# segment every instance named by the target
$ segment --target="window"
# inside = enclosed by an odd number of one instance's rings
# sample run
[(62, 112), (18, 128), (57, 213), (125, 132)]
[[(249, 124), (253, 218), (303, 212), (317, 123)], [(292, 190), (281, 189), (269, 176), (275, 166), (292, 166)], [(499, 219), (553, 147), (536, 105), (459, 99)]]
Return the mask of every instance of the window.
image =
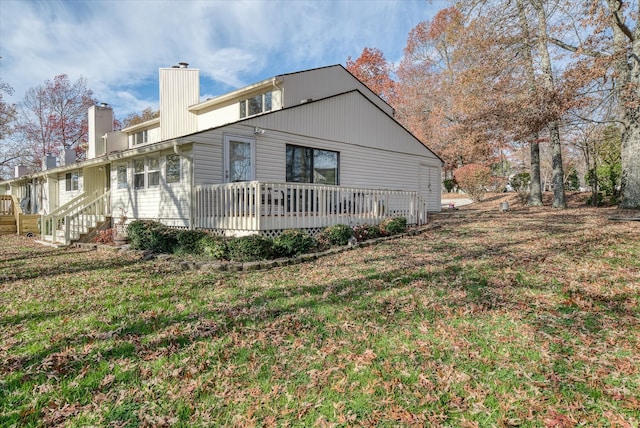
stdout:
[(121, 165), (117, 165), (116, 171), (117, 179), (117, 188), (120, 189), (124, 189), (128, 188), (128, 182), (127, 165), (125, 164), (119, 164)]
[(169, 183), (175, 183), (180, 182), (181, 173), (180, 156), (174, 154), (166, 156), (165, 172), (166, 182)]
[(134, 160), (134, 189), (140, 189), (145, 187), (145, 162), (143, 158), (138, 160)]
[(261, 113), (271, 111), (272, 109), (272, 92), (267, 92), (265, 93), (256, 95), (256, 96), (240, 101), (240, 118), (256, 115)]
[(148, 158), (147, 179), (147, 186), (150, 187), (158, 186), (159, 184), (160, 173), (159, 162), (159, 157)]
[(136, 145), (146, 143), (148, 142), (148, 134), (147, 130), (143, 130), (133, 135), (134, 139), (133, 144)]
[(292, 145), (286, 145), (286, 181), (290, 182), (311, 183), (335, 185), (339, 184), (339, 176), (338, 172), (339, 156), (338, 152), (317, 149)]
[(72, 171), (74, 172), (66, 173), (65, 178), (65, 190), (68, 191), (74, 191), (79, 190), (79, 171)]

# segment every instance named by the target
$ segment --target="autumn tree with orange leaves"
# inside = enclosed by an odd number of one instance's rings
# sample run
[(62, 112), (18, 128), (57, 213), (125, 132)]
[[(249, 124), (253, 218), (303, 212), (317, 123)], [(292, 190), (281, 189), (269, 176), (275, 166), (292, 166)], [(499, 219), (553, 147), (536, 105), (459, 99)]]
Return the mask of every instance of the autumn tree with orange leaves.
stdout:
[(395, 84), (391, 77), (392, 71), (392, 67), (386, 60), (382, 51), (376, 48), (371, 48), (365, 47), (360, 57), (353, 61), (349, 56), (346, 65), (347, 70), (362, 82), (372, 91), (389, 103), (394, 103)]
[(20, 146), (26, 149), (28, 156), (21, 160), (27, 165), (37, 168), (41, 168), (47, 153), (58, 155), (61, 150), (74, 149), (80, 158), (84, 152), (83, 145), (88, 139), (88, 120), (87, 111), (96, 101), (93, 97), (93, 93), (86, 85), (86, 79), (81, 77), (74, 82), (70, 81), (67, 75), (57, 75), (53, 80), (28, 90), (23, 100), (19, 105), (19, 109), (16, 130), (20, 137), (19, 142)]

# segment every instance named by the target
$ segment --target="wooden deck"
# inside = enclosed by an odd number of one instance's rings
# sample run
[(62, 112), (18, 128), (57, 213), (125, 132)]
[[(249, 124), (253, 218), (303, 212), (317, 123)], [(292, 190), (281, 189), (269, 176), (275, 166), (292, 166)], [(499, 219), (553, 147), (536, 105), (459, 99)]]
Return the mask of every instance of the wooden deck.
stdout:
[(25, 235), (30, 233), (37, 234), (39, 233), (38, 222), (40, 215), (36, 214), (24, 214), (20, 208), (18, 201), (13, 195), (0, 195), (0, 235), (5, 235), (14, 234)]

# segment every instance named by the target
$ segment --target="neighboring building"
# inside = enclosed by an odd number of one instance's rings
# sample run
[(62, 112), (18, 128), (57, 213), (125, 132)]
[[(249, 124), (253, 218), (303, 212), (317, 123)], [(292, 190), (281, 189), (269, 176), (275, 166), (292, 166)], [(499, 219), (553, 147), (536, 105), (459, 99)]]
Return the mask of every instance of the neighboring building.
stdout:
[(352, 224), (377, 223), (387, 216), (403, 215), (413, 224), (426, 223), (426, 211), (440, 211), (440, 183), (442, 160), (393, 118), (393, 109), (341, 66), (337, 65), (277, 76), (235, 91), (201, 102), (199, 98), (199, 71), (181, 63), (176, 67), (160, 69), (160, 117), (122, 130), (113, 130), (113, 110), (106, 104), (89, 108), (89, 138), (86, 161), (75, 163), (73, 156), (67, 156), (59, 167), (55, 158), (47, 158), (45, 170), (28, 174), (23, 168), (16, 172), (16, 178), (0, 183), (0, 193), (13, 195), (25, 212), (41, 214), (43, 236), (68, 243), (104, 217), (126, 215), (128, 219), (153, 219), (175, 227), (209, 229), (227, 235), (258, 233), (274, 235), (287, 228), (302, 228), (312, 231), (337, 223)]

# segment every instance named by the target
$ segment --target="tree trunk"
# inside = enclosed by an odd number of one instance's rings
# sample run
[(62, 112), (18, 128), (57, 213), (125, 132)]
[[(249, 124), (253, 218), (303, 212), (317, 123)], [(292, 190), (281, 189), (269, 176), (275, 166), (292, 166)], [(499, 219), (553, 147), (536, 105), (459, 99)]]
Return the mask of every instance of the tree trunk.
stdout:
[(554, 121), (549, 124), (549, 128), (552, 152), (552, 167), (553, 175), (552, 179), (553, 187), (553, 201), (552, 208), (566, 208), (566, 203), (564, 187), (564, 174), (562, 162), (562, 157), (560, 135), (558, 122)]
[(536, 139), (530, 142), (531, 164), (530, 180), (531, 180), (530, 186), (529, 205), (532, 206), (543, 206), (542, 197), (540, 162), (540, 157), (539, 144)]
[[(538, 45), (540, 56), (543, 79), (544, 90), (547, 95), (553, 94), (555, 90), (554, 80), (552, 66), (548, 46), (547, 19), (543, 2), (536, 0), (531, 2), (536, 11), (538, 19)], [(552, 161), (553, 177), (552, 182), (554, 186), (553, 193), (553, 208), (566, 208), (566, 203), (563, 180), (564, 174), (563, 169), (559, 125), (557, 121), (552, 121), (548, 125), (552, 150)]]
[[(617, 85), (621, 108), (621, 113), (624, 129), (622, 134), (621, 153), (622, 176), (621, 183), (621, 199), (620, 208), (640, 208), (640, 25), (636, 20), (636, 27), (631, 40), (631, 53), (626, 52), (629, 37), (624, 32), (619, 23), (621, 21), (613, 19), (614, 44), (618, 60), (616, 64), (616, 71), (622, 81)], [(616, 7), (622, 7), (613, 0), (609, 0), (609, 7), (613, 13), (617, 12)], [(638, 13), (640, 13), (640, 4), (638, 4)]]
[[(516, 4), (519, 18), (519, 24), (521, 28), (523, 41), (524, 49), (527, 82), (529, 94), (532, 96), (536, 93), (535, 74), (533, 63), (530, 31), (523, 2), (523, 0), (517, 0)], [(531, 136), (529, 140), (530, 150), (530, 184), (529, 205), (534, 206), (543, 206), (540, 173), (540, 155), (538, 139), (538, 134)]]

